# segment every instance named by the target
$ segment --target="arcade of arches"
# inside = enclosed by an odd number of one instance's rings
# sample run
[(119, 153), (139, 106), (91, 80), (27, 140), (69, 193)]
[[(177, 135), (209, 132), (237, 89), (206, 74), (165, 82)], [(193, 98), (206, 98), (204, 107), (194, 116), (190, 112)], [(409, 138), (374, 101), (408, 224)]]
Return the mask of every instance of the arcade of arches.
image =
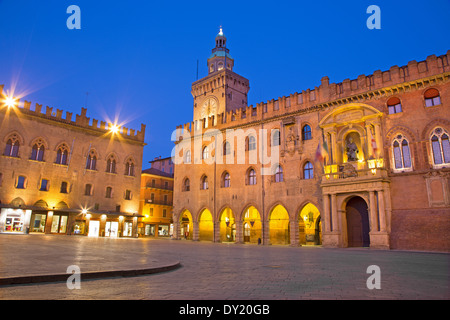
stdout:
[[(201, 210), (196, 219), (188, 210), (184, 210), (176, 220), (179, 224), (174, 226), (176, 231), (177, 239), (183, 239), (199, 241), (203, 241), (260, 244), (287, 245), (318, 245), (322, 244), (322, 235), (321, 218), (320, 213), (317, 207), (311, 203), (307, 203), (296, 215), (296, 217), (291, 217), (286, 209), (283, 205), (279, 204), (275, 206), (271, 209), (267, 220), (263, 220), (259, 211), (253, 206), (247, 206), (240, 215), (235, 213), (230, 207), (223, 207), (216, 220), (209, 209), (205, 208)], [(293, 228), (294, 224), (297, 228)]]

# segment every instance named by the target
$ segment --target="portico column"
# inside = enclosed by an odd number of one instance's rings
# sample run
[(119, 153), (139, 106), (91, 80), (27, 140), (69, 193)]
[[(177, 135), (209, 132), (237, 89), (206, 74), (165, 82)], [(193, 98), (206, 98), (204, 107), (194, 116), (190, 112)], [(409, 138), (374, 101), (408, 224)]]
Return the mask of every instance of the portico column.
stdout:
[(241, 221), (236, 221), (236, 243), (243, 243), (243, 222)]
[(194, 241), (198, 241), (199, 239), (199, 222), (197, 221), (193, 221), (193, 236), (192, 240)]
[(180, 238), (180, 223), (179, 223), (177, 218), (176, 217), (173, 221), (173, 232), (172, 239), (177, 240), (181, 239)]
[(213, 224), (213, 242), (220, 242), (220, 221), (214, 221)]
[(331, 231), (331, 227), (330, 220), (331, 219), (330, 214), (330, 207), (329, 196), (328, 194), (324, 194), (323, 197), (323, 206), (324, 214), (323, 212), (325, 229), (326, 232), (330, 232)]
[(370, 219), (371, 231), (374, 232), (378, 231), (378, 225), (376, 207), (375, 196), (374, 191), (369, 191), (369, 201), (370, 215)]
[(383, 190), (379, 190), (378, 193), (379, 214), (380, 226), (380, 231), (382, 232), (386, 232), (386, 215), (385, 211), (384, 194)]
[(332, 194), (331, 197), (332, 215), (332, 231), (339, 231), (339, 223), (337, 209), (337, 201), (336, 194)]

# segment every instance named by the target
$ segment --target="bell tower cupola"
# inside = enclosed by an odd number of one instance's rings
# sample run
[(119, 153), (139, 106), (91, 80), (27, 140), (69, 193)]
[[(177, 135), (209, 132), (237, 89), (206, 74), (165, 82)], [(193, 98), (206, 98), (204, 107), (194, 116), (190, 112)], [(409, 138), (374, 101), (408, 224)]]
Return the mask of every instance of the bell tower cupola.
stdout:
[(232, 71), (234, 64), (234, 60), (229, 53), (229, 49), (225, 47), (227, 39), (223, 32), (222, 28), (221, 26), (219, 32), (215, 39), (215, 48), (212, 49), (212, 53), (207, 61), (208, 66), (209, 74), (226, 69)]

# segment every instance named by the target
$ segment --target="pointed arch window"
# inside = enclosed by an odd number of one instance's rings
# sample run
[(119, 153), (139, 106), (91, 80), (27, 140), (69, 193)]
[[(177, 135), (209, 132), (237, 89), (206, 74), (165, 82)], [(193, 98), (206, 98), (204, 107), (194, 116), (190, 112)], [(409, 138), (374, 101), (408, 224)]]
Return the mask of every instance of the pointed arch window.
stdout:
[(280, 131), (277, 129), (276, 129), (272, 131), (272, 146), (279, 146), (281, 143), (280, 135)]
[(187, 150), (185, 156), (185, 163), (190, 164), (191, 162), (191, 154), (190, 150)]
[(231, 153), (231, 146), (229, 142), (227, 141), (225, 141), (223, 147), (223, 155), (227, 155)]
[(116, 173), (116, 160), (114, 155), (110, 155), (107, 160), (106, 172), (111, 173)]
[(37, 142), (33, 144), (32, 151), (30, 159), (32, 160), (41, 161), (45, 161), (43, 160), (45, 149), (43, 142), (40, 138)]
[(434, 130), (432, 134), (430, 139), (432, 151), (433, 161), (434, 166), (442, 166), (450, 163), (450, 147), (449, 136), (448, 132), (443, 129), (439, 127)]
[(126, 163), (125, 168), (125, 175), (130, 176), (134, 176), (134, 169), (135, 167), (133, 159), (129, 158)]
[(209, 151), (208, 146), (205, 146), (202, 151), (202, 159), (204, 160), (209, 158)]
[(19, 150), (20, 144), (18, 136), (15, 134), (13, 134), (7, 141), (6, 146), (4, 151), (4, 155), (7, 156), (14, 157), (18, 157), (19, 155)]
[(56, 160), (55, 162), (56, 164), (67, 165), (68, 163), (68, 147), (64, 144), (62, 144), (62, 145), (58, 147), (57, 152)]
[(94, 150), (91, 150), (88, 155), (87, 158), (86, 165), (86, 169), (91, 170), (96, 170), (97, 158), (97, 157)]
[(395, 137), (392, 144), (394, 161), (394, 166), (395, 170), (399, 170), (410, 169), (412, 168), (411, 158), (409, 144), (407, 140), (403, 135), (400, 134)]
[(183, 191), (190, 191), (190, 181), (187, 177), (184, 181), (183, 187)]

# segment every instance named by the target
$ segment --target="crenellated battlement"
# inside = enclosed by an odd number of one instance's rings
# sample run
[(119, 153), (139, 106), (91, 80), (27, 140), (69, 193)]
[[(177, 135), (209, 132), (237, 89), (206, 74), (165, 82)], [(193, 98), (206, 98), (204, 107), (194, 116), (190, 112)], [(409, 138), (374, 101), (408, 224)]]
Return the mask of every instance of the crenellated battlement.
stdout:
[(250, 125), (254, 122), (270, 119), (289, 114), (298, 114), (304, 112), (309, 112), (320, 108), (385, 96), (393, 95), (403, 90), (410, 90), (411, 88), (424, 86), (430, 83), (430, 78), (442, 75), (448, 78), (450, 70), (450, 49), (446, 54), (439, 56), (431, 55), (422, 61), (411, 61), (406, 65), (400, 67), (396, 65), (384, 71), (376, 70), (370, 75), (360, 75), (355, 79), (346, 79), (339, 83), (330, 83), (327, 76), (322, 77), (320, 86), (308, 89), (285, 96), (248, 106), (218, 114), (207, 119), (202, 119), (177, 126), (179, 136), (185, 131), (191, 133), (196, 133), (200, 134), (209, 129), (216, 129), (221, 130), (233, 127)]
[[(75, 119), (73, 121), (73, 112), (66, 111), (63, 117), (63, 110), (59, 109), (54, 110), (53, 107), (46, 106), (44, 109), (42, 104), (36, 103), (33, 110), (31, 102), (24, 100), (22, 104), (19, 99), (18, 101), (17, 99), (18, 107), (22, 113), (28, 115), (52, 121), (56, 121), (60, 123), (66, 124), (80, 128), (96, 131), (100, 133), (106, 133), (110, 131), (114, 124), (105, 121), (101, 121), (87, 117), (87, 108), (81, 108), (81, 113), (75, 115)], [(134, 141), (144, 142), (145, 136), (145, 124), (141, 124), (140, 132), (123, 126), (117, 126), (117, 134), (120, 134), (122, 138), (136, 140)], [(0, 97), (4, 96), (3, 91), (4, 85), (0, 85)]]

